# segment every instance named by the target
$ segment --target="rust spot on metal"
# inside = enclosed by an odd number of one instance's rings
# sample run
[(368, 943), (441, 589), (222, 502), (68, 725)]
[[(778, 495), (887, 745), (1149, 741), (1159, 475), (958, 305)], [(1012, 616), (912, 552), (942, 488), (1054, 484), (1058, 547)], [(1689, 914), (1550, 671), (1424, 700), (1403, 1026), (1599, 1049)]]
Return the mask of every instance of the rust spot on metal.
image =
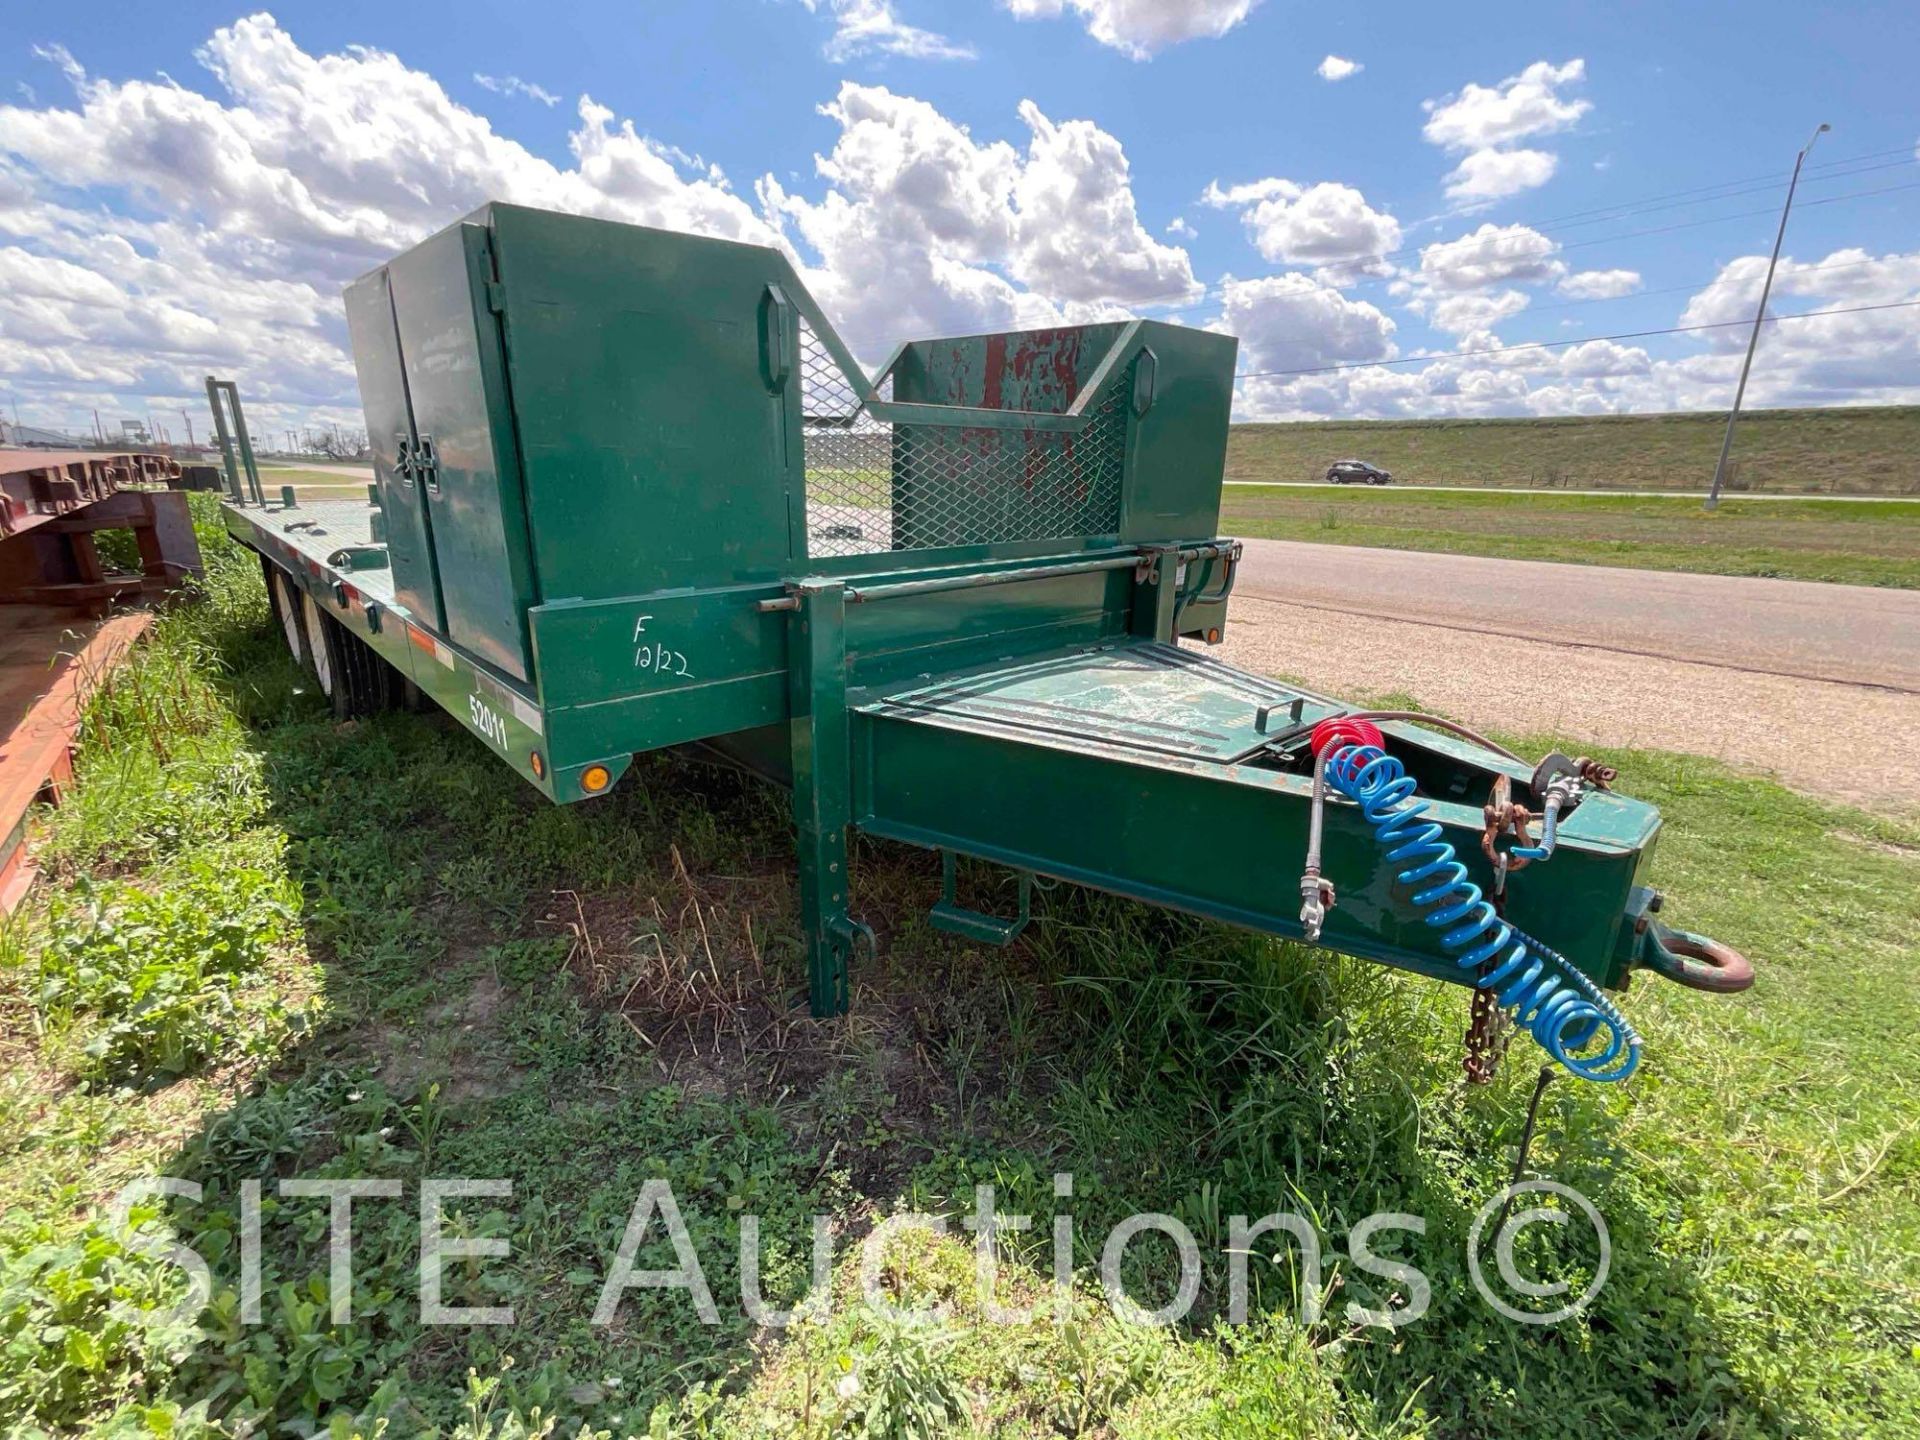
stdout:
[(985, 367), (983, 375), (981, 404), (988, 408), (1004, 408), (1003, 393), (1004, 378), (1007, 364), (1007, 335), (998, 334), (989, 338), (986, 348)]

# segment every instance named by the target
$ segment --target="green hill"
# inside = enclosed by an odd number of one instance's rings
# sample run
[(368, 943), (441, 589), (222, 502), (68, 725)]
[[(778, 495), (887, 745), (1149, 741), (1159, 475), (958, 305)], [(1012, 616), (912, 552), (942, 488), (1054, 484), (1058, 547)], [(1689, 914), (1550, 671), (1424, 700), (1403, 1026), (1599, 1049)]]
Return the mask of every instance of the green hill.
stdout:
[[(1331, 460), (1359, 457), (1391, 470), (1397, 483), (1582, 489), (1705, 490), (1711, 479), (1726, 423), (1724, 411), (1640, 416), (1239, 424), (1232, 426), (1226, 471), (1229, 481), (1320, 481)], [(1729, 488), (1756, 493), (1920, 494), (1920, 406), (1759, 410), (1741, 418)]]

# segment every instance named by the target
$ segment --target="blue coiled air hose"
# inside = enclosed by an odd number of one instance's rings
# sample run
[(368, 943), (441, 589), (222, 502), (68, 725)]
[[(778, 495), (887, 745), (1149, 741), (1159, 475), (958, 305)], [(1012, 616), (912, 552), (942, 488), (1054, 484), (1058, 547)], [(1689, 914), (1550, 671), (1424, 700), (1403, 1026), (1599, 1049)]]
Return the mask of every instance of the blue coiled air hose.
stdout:
[[(1326, 782), (1357, 803), (1390, 862), (1407, 864), (1395, 878), (1413, 889), (1412, 903), (1427, 911), (1426, 924), (1445, 930), (1439, 941), (1462, 968), (1475, 972), (1475, 987), (1495, 993), (1501, 1006), (1560, 1064), (1575, 1076), (1602, 1083), (1628, 1079), (1639, 1063), (1641, 1039), (1628, 1020), (1585, 974), (1561, 955), (1507, 924), (1471, 880), (1439, 824), (1421, 819), (1429, 804), (1413, 797), (1416, 787), (1399, 760), (1373, 744), (1344, 744), (1325, 757)], [(1608, 1038), (1600, 1054), (1573, 1054), (1589, 1046), (1604, 1028)], [(1483, 975), (1480, 967), (1503, 956)]]

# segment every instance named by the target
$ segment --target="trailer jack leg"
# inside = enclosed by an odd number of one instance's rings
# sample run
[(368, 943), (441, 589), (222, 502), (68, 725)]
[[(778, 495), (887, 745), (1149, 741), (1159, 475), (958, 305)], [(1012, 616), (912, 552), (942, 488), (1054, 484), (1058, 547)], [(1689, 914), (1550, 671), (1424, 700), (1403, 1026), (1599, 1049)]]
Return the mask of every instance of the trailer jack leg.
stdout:
[(845, 587), (837, 581), (805, 580), (795, 586), (798, 604), (789, 621), (791, 700), (790, 736), (802, 919), (808, 962), (810, 1009), (816, 1018), (845, 1014), (849, 1007), (849, 970), (853, 952), (862, 941), (872, 949), (872, 931), (849, 916), (848, 829), (851, 821), (850, 732), (846, 702)]
[[(849, 1007), (849, 973), (854, 951), (863, 940), (871, 951), (874, 939), (868, 927), (852, 919), (847, 912), (846, 830), (811, 831), (803, 824), (799, 832), (800, 890), (803, 931), (807, 950), (810, 1011), (817, 1019), (845, 1014)], [(796, 787), (796, 807), (801, 801), (800, 790)]]

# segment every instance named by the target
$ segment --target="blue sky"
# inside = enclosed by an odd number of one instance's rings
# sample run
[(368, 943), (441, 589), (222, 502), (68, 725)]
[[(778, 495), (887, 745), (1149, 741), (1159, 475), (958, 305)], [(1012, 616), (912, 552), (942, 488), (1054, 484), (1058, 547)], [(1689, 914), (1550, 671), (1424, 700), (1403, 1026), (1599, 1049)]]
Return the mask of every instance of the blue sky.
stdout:
[[(73, 425), (84, 410), (175, 411), (209, 368), (236, 374), (269, 425), (351, 415), (356, 406), (337, 305), (343, 279), (492, 194), (786, 244), (865, 355), (910, 329), (979, 328), (1117, 313), (1162, 314), (1240, 332), (1246, 371), (1285, 371), (1243, 383), (1242, 416), (1480, 414), (1688, 408), (1724, 404), (1743, 337), (1734, 329), (1499, 356), (1498, 348), (1751, 315), (1772, 215), (1784, 171), (1816, 121), (1830, 120), (1794, 216), (1776, 314), (1920, 299), (1920, 104), (1912, 96), (1920, 27), (1913, 5), (1599, 5), (1306, 7), (1244, 0), (714, 0), (701, 4), (356, 4), (234, 8), (69, 6), (35, 12), (0, 41), (0, 373), (24, 420)], [(1920, 309), (1885, 309), (1769, 327), (1753, 391), (1759, 404), (1920, 401)], [(1481, 355), (1371, 369), (1327, 370), (1462, 348)]]

